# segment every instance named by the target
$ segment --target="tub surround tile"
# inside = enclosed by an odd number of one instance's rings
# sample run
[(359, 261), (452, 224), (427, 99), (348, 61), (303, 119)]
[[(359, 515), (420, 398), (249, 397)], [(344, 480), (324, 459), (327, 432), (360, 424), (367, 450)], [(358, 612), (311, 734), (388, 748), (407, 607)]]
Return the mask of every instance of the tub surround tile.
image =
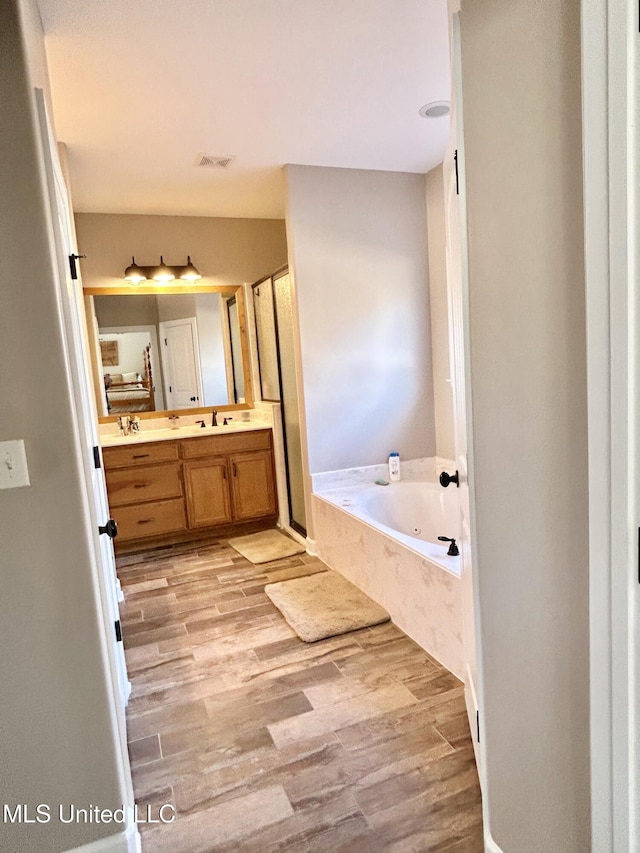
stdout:
[[(379, 479), (389, 480), (389, 465), (385, 462), (381, 464), (312, 474), (312, 491), (317, 494), (339, 489), (372, 484)], [(437, 462), (435, 456), (421, 459), (407, 460), (401, 459), (401, 479), (415, 481), (435, 479)]]
[(459, 677), (463, 676), (462, 623), (460, 578), (448, 572), (416, 553), (399, 545), (379, 530), (363, 523), (346, 512), (314, 495), (312, 501), (316, 540), (320, 557), (329, 566), (343, 575), (388, 611), (393, 622), (434, 658)]

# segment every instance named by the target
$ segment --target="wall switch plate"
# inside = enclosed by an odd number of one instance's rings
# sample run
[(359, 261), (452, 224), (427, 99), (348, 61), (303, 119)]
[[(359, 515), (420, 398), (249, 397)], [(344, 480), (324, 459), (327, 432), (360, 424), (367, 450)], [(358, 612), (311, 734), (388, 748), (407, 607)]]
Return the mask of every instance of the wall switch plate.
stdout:
[(24, 440), (0, 441), (0, 489), (6, 489), (30, 486), (29, 476), (25, 449)]

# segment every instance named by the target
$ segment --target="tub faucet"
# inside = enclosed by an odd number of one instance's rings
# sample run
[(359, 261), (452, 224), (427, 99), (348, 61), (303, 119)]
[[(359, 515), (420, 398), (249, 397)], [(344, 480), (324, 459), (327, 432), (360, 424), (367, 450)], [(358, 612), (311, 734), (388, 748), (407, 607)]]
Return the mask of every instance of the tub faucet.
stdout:
[(460, 554), (455, 538), (452, 538), (444, 536), (438, 536), (438, 541), (449, 542), (450, 544), (447, 554), (449, 556), (457, 556)]

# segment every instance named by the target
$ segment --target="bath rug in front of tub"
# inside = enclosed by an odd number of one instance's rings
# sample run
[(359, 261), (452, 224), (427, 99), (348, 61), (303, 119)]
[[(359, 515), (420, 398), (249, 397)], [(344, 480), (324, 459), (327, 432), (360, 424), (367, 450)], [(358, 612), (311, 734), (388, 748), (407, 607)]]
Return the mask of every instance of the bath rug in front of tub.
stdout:
[(390, 619), (386, 611), (338, 573), (331, 570), (309, 576), (266, 585), (264, 591), (299, 637), (306, 642), (312, 642), (385, 622)]
[(230, 539), (227, 543), (254, 564), (260, 564), (284, 558), (305, 552), (305, 547), (278, 530), (273, 529)]

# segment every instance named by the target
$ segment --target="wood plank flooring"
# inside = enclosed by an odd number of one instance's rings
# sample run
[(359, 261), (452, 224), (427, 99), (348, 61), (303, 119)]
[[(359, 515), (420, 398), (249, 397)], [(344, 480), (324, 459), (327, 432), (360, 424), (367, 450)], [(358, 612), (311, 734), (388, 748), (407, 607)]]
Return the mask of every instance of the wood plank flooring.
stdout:
[(480, 794), (461, 683), (391, 623), (310, 644), (301, 642), (263, 592), (264, 584), (325, 570), (320, 560), (303, 555), (255, 567), (221, 540), (174, 547), (118, 558), (118, 573), (126, 596), (121, 611), (126, 657), (133, 689), (126, 717), (135, 796), (143, 819), (157, 820), (159, 806), (170, 803), (177, 812), (173, 824), (140, 823), (143, 853), (275, 853), (282, 850), (298, 853), (479, 853), (483, 850)]

